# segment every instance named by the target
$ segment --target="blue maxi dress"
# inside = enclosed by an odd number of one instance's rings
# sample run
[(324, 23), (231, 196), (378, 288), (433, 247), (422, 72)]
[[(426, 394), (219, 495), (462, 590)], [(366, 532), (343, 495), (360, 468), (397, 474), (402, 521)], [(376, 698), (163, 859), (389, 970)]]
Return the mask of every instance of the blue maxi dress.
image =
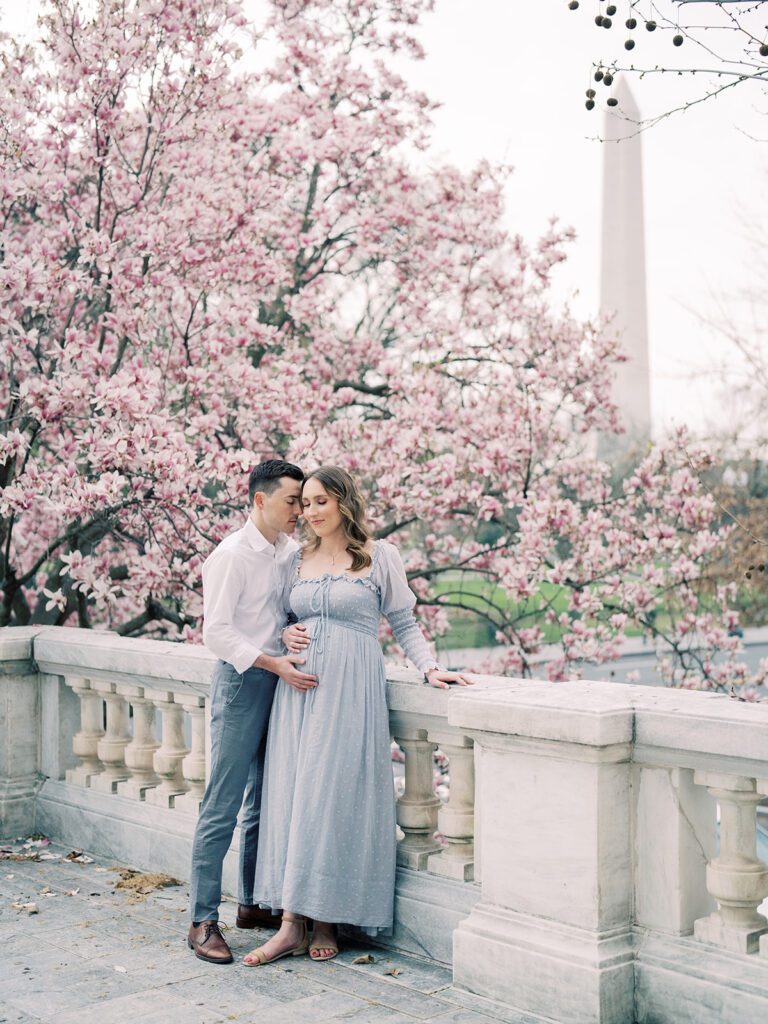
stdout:
[(318, 677), (317, 687), (304, 693), (296, 691), (281, 680), (277, 687), (269, 727), (264, 773), (254, 901), (273, 910), (284, 909), (318, 920), (356, 925), (371, 935), (392, 929), (396, 848), (395, 800), (391, 760), (385, 665), (378, 637), (379, 618), (385, 614), (399, 644), (422, 672), (436, 665), (413, 614), (415, 597), (409, 587), (399, 551), (387, 541), (374, 543), (370, 574), (355, 578), (346, 573), (301, 580), (299, 551), (288, 565), (287, 600), (293, 616), (306, 625), (311, 638), (304, 669)]

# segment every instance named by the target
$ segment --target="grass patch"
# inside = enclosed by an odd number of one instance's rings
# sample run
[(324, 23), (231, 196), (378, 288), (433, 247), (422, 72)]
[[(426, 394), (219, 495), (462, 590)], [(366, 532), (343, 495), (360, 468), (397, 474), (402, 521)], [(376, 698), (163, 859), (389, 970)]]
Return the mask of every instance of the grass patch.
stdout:
[[(520, 628), (538, 628), (542, 631), (544, 643), (558, 643), (564, 633), (558, 623), (545, 621), (545, 612), (551, 609), (558, 616), (569, 608), (569, 588), (549, 583), (541, 584), (538, 592), (522, 602), (515, 602), (501, 586), (475, 576), (458, 573), (439, 579), (434, 588), (434, 595), (450, 603), (461, 603), (462, 607), (447, 609), (450, 631), (438, 641), (441, 650), (496, 646), (495, 627), (482, 616), (487, 614), (496, 619), (507, 618), (514, 620)], [(643, 630), (635, 624), (629, 624), (624, 632), (625, 637), (642, 636)]]

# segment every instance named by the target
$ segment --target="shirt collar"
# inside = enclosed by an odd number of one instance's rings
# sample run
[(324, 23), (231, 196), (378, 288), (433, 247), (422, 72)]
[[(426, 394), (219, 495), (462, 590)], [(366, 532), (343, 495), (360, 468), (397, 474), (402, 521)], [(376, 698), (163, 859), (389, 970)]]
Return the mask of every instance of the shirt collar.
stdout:
[(244, 529), (246, 537), (251, 547), (257, 552), (276, 553), (282, 551), (289, 539), (286, 534), (280, 533), (274, 545), (268, 541), (254, 523), (250, 515), (248, 515)]

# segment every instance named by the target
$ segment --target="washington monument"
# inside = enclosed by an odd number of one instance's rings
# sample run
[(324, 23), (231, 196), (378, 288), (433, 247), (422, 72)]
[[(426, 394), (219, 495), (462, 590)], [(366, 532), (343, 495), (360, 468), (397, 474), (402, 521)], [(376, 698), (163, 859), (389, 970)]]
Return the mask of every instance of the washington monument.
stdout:
[(625, 431), (623, 447), (648, 440), (651, 432), (650, 383), (648, 350), (641, 136), (633, 133), (639, 120), (639, 112), (629, 87), (622, 77), (618, 79), (616, 91), (620, 114), (606, 112), (604, 127), (603, 187), (600, 308), (602, 314), (613, 317), (608, 331), (618, 336), (627, 361), (618, 367), (613, 394)]

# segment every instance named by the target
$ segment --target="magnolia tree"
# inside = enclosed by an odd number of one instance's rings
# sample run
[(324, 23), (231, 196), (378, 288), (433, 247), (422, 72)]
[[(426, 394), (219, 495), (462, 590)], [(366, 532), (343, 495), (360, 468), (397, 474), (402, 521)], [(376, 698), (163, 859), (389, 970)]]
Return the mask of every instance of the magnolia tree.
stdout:
[(426, 0), (271, 0), (262, 26), (251, 25), (238, 4), (219, 0), (126, 0), (119, 4), (48, 0), (39, 44), (3, 42), (1, 336), (5, 433), (0, 450), (0, 555), (3, 579), (2, 624), (57, 623), (189, 639), (200, 636), (200, 565), (213, 546), (244, 515), (247, 471), (256, 460), (279, 453), (310, 468), (323, 460), (343, 464), (359, 477), (369, 496), (375, 532), (400, 544), (429, 629), (441, 631), (451, 606), (469, 608), (496, 629), (506, 671), (530, 673), (548, 626), (561, 642), (548, 673), (561, 679), (577, 660), (611, 658), (630, 622), (665, 640), (667, 675), (686, 684), (722, 687), (741, 680), (723, 589), (704, 603), (702, 586), (722, 542), (715, 509), (677, 445), (649, 451), (627, 480), (617, 486), (593, 454), (596, 435), (618, 429), (609, 389), (618, 347), (600, 328), (553, 309), (548, 283), (570, 237), (555, 225), (532, 247), (502, 228), (504, 170), (481, 165), (471, 174), (428, 163), (430, 102), (395, 74), (392, 55), (420, 54), (413, 32)]

